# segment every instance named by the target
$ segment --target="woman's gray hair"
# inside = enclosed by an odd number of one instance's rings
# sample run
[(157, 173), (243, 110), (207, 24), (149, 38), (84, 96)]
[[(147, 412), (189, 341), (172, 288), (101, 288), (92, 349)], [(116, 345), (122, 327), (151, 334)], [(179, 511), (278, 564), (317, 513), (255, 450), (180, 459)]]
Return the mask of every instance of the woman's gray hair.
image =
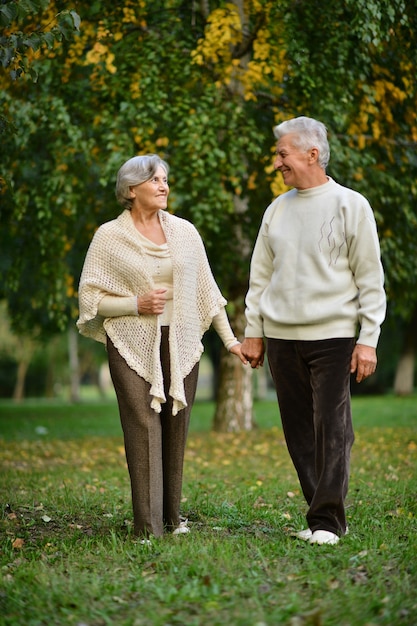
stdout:
[(312, 118), (302, 116), (282, 122), (274, 128), (274, 134), (277, 140), (290, 133), (295, 135), (292, 142), (296, 148), (305, 152), (314, 147), (318, 149), (318, 162), (321, 168), (325, 171), (329, 162), (330, 156), (330, 149), (327, 137), (327, 130), (324, 124)]
[(169, 165), (156, 154), (147, 154), (133, 157), (124, 163), (120, 168), (117, 175), (116, 186), (115, 192), (117, 201), (125, 208), (131, 210), (133, 202), (129, 192), (130, 188), (143, 183), (149, 180), (155, 175), (156, 171), (159, 166), (163, 167), (168, 175)]

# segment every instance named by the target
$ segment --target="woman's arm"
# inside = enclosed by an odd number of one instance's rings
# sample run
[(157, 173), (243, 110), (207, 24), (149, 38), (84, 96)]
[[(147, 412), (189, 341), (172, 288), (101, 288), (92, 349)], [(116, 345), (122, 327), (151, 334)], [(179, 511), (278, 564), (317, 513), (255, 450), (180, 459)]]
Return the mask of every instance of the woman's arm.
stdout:
[(121, 296), (105, 295), (100, 301), (98, 307), (98, 314), (106, 318), (126, 316), (127, 315), (138, 315), (137, 296)]
[(225, 308), (223, 307), (217, 315), (212, 319), (212, 324), (225, 346), (227, 350), (239, 357), (243, 364), (248, 363), (241, 352), (241, 344), (234, 335), (229, 322)]

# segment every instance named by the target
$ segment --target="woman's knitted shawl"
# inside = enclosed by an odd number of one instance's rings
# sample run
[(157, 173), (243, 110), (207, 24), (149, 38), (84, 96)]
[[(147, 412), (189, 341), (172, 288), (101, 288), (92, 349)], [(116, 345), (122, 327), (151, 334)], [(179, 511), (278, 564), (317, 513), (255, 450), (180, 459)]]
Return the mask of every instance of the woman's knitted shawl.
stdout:
[[(150, 383), (151, 405), (156, 412), (160, 412), (162, 403), (166, 401), (160, 358), (160, 338), (161, 334), (158, 315), (123, 316), (105, 319), (98, 314), (98, 305), (104, 295), (129, 296), (140, 296), (155, 288), (152, 278), (152, 263), (142, 246), (129, 210), (125, 210), (118, 218), (100, 226), (94, 236), (87, 253), (79, 285), (79, 300), (80, 314), (77, 325), (81, 334), (106, 344), (106, 334), (132, 370)], [(173, 310), (169, 333), (171, 369), (171, 381), (169, 394), (173, 399), (173, 415), (185, 407), (186, 402), (183, 382), (201, 356), (203, 349), (201, 338), (210, 325), (213, 318), (226, 303), (213, 277), (202, 240), (194, 226), (190, 222), (160, 210), (159, 217), (165, 234), (173, 265)]]

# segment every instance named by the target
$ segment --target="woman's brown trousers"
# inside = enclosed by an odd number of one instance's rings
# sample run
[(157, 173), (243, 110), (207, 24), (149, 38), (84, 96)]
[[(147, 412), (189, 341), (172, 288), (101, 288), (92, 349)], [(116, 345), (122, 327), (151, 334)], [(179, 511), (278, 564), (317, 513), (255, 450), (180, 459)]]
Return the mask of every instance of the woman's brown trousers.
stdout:
[(127, 463), (130, 476), (134, 522), (134, 533), (139, 536), (161, 536), (165, 528), (172, 529), (179, 525), (180, 506), (182, 486), (184, 455), (191, 410), (194, 401), (198, 375), (198, 362), (184, 381), (187, 407), (179, 412), (176, 416), (172, 416), (172, 399), (168, 394), (170, 383), (170, 366), (168, 336), (169, 328), (163, 326), (161, 344), (161, 361), (164, 379), (164, 385), (167, 401), (162, 406), (162, 411), (158, 414), (151, 408), (150, 385), (130, 368), (118, 352), (108, 337), (107, 346), (110, 371), (117, 397), (121, 422), (123, 431)]

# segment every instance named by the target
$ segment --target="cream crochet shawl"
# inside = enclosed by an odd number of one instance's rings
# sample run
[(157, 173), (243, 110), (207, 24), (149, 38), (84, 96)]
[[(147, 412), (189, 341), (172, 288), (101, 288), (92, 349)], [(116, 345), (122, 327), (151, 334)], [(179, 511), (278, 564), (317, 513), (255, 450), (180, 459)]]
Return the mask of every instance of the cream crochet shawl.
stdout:
[[(125, 210), (118, 218), (100, 226), (94, 236), (87, 253), (79, 285), (79, 301), (80, 313), (77, 326), (81, 334), (106, 344), (106, 334), (130, 367), (150, 384), (151, 406), (157, 412), (161, 412), (161, 404), (166, 401), (159, 351), (161, 332), (157, 315), (124, 316), (105, 319), (98, 314), (98, 305), (104, 295), (129, 296), (140, 296), (155, 288), (152, 278), (152, 264), (141, 244), (129, 210)], [(169, 333), (171, 369), (171, 381), (169, 394), (173, 399), (173, 415), (185, 407), (186, 403), (183, 381), (200, 358), (203, 351), (201, 340), (204, 333), (210, 326), (213, 318), (226, 303), (213, 277), (202, 240), (194, 226), (190, 222), (160, 210), (159, 217), (165, 234), (173, 265), (173, 310)]]

